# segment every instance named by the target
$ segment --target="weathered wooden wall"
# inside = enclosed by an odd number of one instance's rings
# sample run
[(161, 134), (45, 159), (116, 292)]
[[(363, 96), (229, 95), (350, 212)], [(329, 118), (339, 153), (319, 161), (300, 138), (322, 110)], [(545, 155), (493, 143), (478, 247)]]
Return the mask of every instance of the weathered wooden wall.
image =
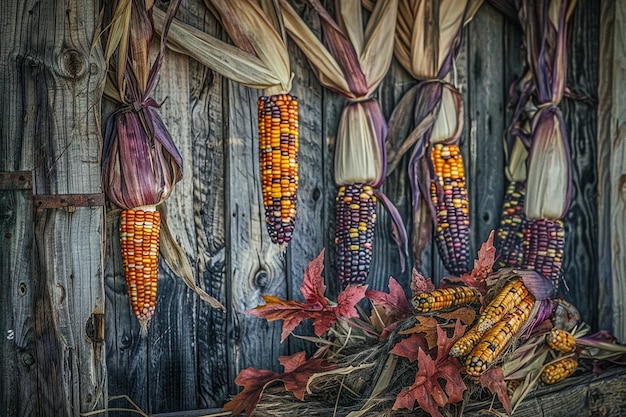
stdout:
[[(290, 44), (294, 75), (293, 93), (300, 98), (300, 183), (296, 235), (284, 254), (269, 241), (263, 218), (256, 140), (256, 101), (260, 92), (238, 85), (184, 56), (169, 51), (153, 97), (159, 102), (167, 99), (160, 111), (184, 159), (184, 178), (167, 201), (168, 223), (192, 264), (197, 282), (228, 308), (225, 313), (202, 302), (165, 263), (161, 264), (157, 313), (144, 336), (129, 306), (119, 254), (118, 219), (113, 213), (104, 220), (101, 207), (34, 211), (32, 194), (100, 193), (96, 121), (98, 86), (103, 74), (99, 47), (90, 49), (98, 9), (89, 2), (68, 1), (0, 6), (3, 38), (14, 37), (0, 45), (3, 98), (12, 106), (3, 112), (0, 172), (33, 171), (33, 190), (0, 190), (1, 271), (0, 308), (1, 390), (8, 415), (41, 415), (32, 409), (48, 397), (37, 392), (49, 370), (39, 363), (56, 363), (43, 352), (51, 339), (53, 352), (63, 355), (57, 390), (70, 386), (77, 397), (66, 406), (83, 411), (105, 405), (95, 391), (106, 372), (108, 395), (129, 395), (145, 412), (162, 413), (217, 407), (238, 391), (233, 381), (240, 370), (250, 366), (279, 370), (277, 357), (312, 347), (293, 337), (279, 345), (281, 322), (270, 323), (243, 313), (261, 303), (263, 293), (301, 300), (299, 289), (306, 264), (326, 248), (326, 273), (331, 298), (339, 288), (333, 277), (334, 198), (336, 190), (332, 175), (334, 138), (344, 100), (321, 87), (300, 50)], [(464, 97), (466, 118), (462, 146), (470, 186), (473, 253), (497, 225), (504, 186), (502, 133), (509, 120), (508, 86), (523, 70), (520, 29), (486, 2), (467, 28), (463, 49), (452, 75)], [(596, 106), (567, 99), (563, 100), (575, 168), (574, 202), (566, 220), (567, 238), (565, 272), (572, 300), (592, 327), (607, 323), (608, 309), (598, 308), (598, 178), (596, 121)], [(592, 97), (597, 96), (600, 5), (592, 0), (579, 0), (571, 25), (569, 86)], [(407, 287), (410, 269), (402, 272), (391, 236), (389, 217), (380, 206), (369, 286), (384, 291), (390, 275)], [(386, 117), (413, 81), (395, 61), (377, 94)], [(215, 19), (200, 0), (184, 0), (177, 18), (213, 35), (225, 38)], [(389, 176), (384, 188), (406, 220), (411, 206), (405, 162)], [(86, 334), (86, 323), (91, 313), (104, 311), (105, 349)], [(68, 48), (85, 60), (82, 76), (58, 75)], [(423, 253), (424, 274), (438, 280), (445, 272), (432, 246)], [(306, 19), (316, 24), (302, 0), (296, 3)], [(128, 406), (121, 399), (109, 406)], [(311, 332), (304, 325), (296, 333)], [(35, 320), (46, 316), (52, 323)]]

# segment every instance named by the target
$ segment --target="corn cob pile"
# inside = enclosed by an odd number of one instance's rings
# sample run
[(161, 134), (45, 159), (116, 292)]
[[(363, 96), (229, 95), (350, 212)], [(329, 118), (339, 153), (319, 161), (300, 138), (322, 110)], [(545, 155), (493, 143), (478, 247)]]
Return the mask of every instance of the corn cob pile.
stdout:
[(377, 199), (371, 186), (362, 184), (349, 184), (340, 186), (336, 200), (336, 220), (335, 243), (338, 259), (338, 277), (343, 286), (364, 284), (368, 274), (372, 255), (372, 246), (376, 216), (376, 205)]
[(561, 275), (561, 270), (564, 245), (564, 234), (563, 223), (561, 220), (533, 219), (529, 219), (523, 231), (523, 240), (522, 247), (524, 260), (522, 266), (536, 271), (552, 281), (555, 291), (558, 287), (559, 282)]
[(293, 235), (295, 224), (298, 181), (298, 142), (299, 138), (298, 119), (298, 99), (286, 93), (269, 96), (261, 96), (258, 100), (258, 115), (260, 167), (261, 171), (263, 200), (265, 208), (267, 228), (272, 242), (283, 245), (289, 243)]
[(412, 298), (412, 302), (415, 309), (418, 313), (423, 313), (441, 310), (462, 305), (470, 304), (477, 301), (479, 294), (478, 290), (467, 286), (459, 286), (433, 290), (432, 292), (425, 292), (416, 294)]
[(569, 353), (573, 352), (576, 348), (576, 341), (573, 335), (569, 332), (555, 327), (547, 334), (546, 338), (546, 342), (549, 347), (559, 352), (564, 353)]
[(497, 294), (480, 315), (474, 326), (467, 331), (464, 335), (455, 342), (450, 351), (450, 355), (456, 357), (464, 357), (469, 354), (483, 336), (486, 331), (503, 318), (506, 313), (511, 310), (523, 300), (528, 295), (528, 291), (526, 287), (520, 279), (515, 279), (510, 282), (504, 287)]
[(132, 308), (144, 330), (150, 318), (154, 315), (156, 302), (158, 276), (159, 236), (161, 219), (159, 211), (154, 210), (128, 209), (121, 212), (120, 235), (121, 240), (122, 258), (125, 274), (125, 278)]
[(456, 357), (466, 357), (465, 363), (468, 376), (478, 376), (493, 364), (529, 318), (535, 302), (535, 297), (528, 291), (521, 279), (516, 278), (505, 285), (494, 297), (479, 317), (476, 323), (460, 338), (454, 344), (450, 350), (449, 355)]
[(457, 144), (436, 143), (433, 147), (431, 154), (432, 163), (434, 168), (435, 178), (431, 184), (431, 198), (437, 212), (436, 225), (436, 242), (443, 264), (449, 272), (458, 276), (468, 272), (470, 233), (469, 208), (463, 163), (462, 157)]
[(522, 242), (524, 237), (523, 230), (526, 221), (526, 217), (524, 211), (525, 189), (525, 183), (521, 181), (511, 181), (505, 192), (499, 227), (497, 229), (495, 245), (500, 256), (497, 262), (497, 266), (502, 268), (522, 265), (523, 261)]

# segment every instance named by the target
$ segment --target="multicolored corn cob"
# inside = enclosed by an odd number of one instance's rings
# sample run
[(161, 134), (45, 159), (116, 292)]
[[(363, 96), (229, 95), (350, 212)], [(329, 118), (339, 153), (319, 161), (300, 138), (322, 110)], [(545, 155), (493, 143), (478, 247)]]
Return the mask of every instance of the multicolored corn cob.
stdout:
[(470, 236), (469, 205), (462, 157), (457, 144), (436, 143), (433, 147), (431, 154), (435, 177), (431, 185), (431, 198), (437, 212), (436, 225), (436, 244), (444, 265), (449, 272), (458, 276), (468, 272)]
[(565, 353), (569, 353), (573, 352), (576, 348), (576, 341), (574, 337), (570, 332), (557, 328), (553, 328), (546, 336), (546, 342), (549, 347), (559, 352)]
[(540, 376), (540, 380), (546, 384), (554, 384), (563, 380), (573, 374), (576, 369), (578, 365), (577, 359), (569, 358), (563, 358), (559, 360), (546, 366), (542, 371)]
[(298, 117), (298, 99), (288, 94), (279, 94), (270, 96), (263, 96), (258, 99), (258, 114), (260, 167), (262, 180), (262, 189), (266, 218), (266, 224), (272, 242), (283, 245), (289, 243), (293, 235), (295, 225), (298, 182), (298, 142), (299, 138)]
[(336, 199), (336, 221), (335, 244), (337, 252), (338, 270), (338, 275), (342, 285), (360, 285), (364, 283), (369, 272), (372, 254), (372, 246), (376, 217), (376, 205), (377, 199), (371, 186), (363, 184), (350, 184), (339, 187)]
[(522, 244), (524, 236), (523, 229), (526, 221), (526, 217), (524, 212), (525, 190), (525, 183), (521, 181), (511, 181), (507, 187), (504, 197), (499, 227), (496, 234), (495, 246), (499, 255), (496, 266), (501, 267), (521, 266), (523, 262)]
[(534, 270), (552, 281), (555, 290), (557, 289), (561, 278), (561, 270), (564, 247), (564, 241), (565, 235), (563, 227), (563, 222), (561, 220), (533, 219), (529, 219), (526, 226), (523, 231), (523, 267)]
[(465, 286), (453, 287), (440, 289), (436, 289), (430, 292), (419, 293), (412, 297), (412, 302), (414, 307), (417, 312), (422, 313), (441, 310), (444, 309), (473, 303), (478, 299), (479, 293), (476, 289)]
[(507, 314), (485, 333), (466, 359), (466, 371), (469, 376), (480, 376), (498, 357), (504, 350), (509, 343), (519, 331), (530, 316), (534, 305), (535, 299), (532, 294), (528, 294), (514, 309)]
[(450, 355), (454, 357), (463, 357), (468, 355), (487, 331), (503, 318), (505, 314), (512, 310), (521, 303), (524, 298), (528, 296), (528, 291), (521, 279), (515, 279), (510, 282), (500, 290), (483, 311), (480, 315), (473, 327), (468, 330), (463, 336), (456, 341), (450, 350)]
[(123, 265), (125, 273), (125, 277), (131, 305), (143, 329), (147, 327), (148, 322), (155, 312), (158, 278), (159, 237), (161, 220), (160, 211), (155, 211), (135, 209), (136, 210), (122, 210), (121, 215), (120, 232)]

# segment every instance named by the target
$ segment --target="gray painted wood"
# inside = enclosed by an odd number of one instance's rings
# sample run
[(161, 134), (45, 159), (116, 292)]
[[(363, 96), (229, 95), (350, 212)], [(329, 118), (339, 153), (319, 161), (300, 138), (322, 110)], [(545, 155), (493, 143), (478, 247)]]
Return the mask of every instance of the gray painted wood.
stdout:
[(61, 3), (20, 2), (3, 2), (0, 11), (3, 39), (0, 55), (2, 63), (2, 95), (5, 101), (2, 114), (2, 151), (0, 157), (0, 171), (30, 170), (33, 175), (32, 189), (19, 191), (1, 191), (2, 221), (1, 269), (4, 280), (1, 291), (2, 307), (1, 378), (2, 414), (9, 416), (70, 416), (102, 407), (107, 397), (102, 320), (105, 302), (102, 275), (104, 228), (104, 211), (102, 207), (33, 208), (33, 194), (100, 194), (99, 165), (100, 145), (98, 127), (100, 91), (104, 77), (103, 59), (100, 48), (91, 48), (99, 10), (95, 4), (79, 1), (69, 1)]

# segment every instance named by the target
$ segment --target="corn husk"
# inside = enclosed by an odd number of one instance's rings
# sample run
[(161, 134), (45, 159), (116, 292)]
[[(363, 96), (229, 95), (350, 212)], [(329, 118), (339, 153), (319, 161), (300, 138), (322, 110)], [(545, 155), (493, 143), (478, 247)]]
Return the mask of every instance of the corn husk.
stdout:
[(524, 39), (533, 86), (532, 97), (534, 104), (540, 109), (532, 118), (530, 152), (528, 158), (528, 174), (526, 203), (525, 210), (527, 217), (535, 219), (545, 218), (554, 220), (562, 218), (568, 210), (571, 196), (571, 163), (563, 117), (557, 107), (562, 98), (566, 83), (567, 69), (567, 24), (577, 0), (544, 0), (536, 2), (517, 2), (518, 16), (524, 30)]
[[(104, 137), (102, 165), (103, 185), (109, 199), (117, 206), (127, 209), (161, 203), (171, 191), (175, 183), (182, 178), (182, 159), (166, 127), (156, 110), (159, 106), (149, 95), (155, 83), (163, 60), (164, 46), (158, 52), (155, 60), (151, 63), (150, 50), (153, 34), (151, 20), (152, 9), (147, 9), (143, 1), (120, 0), (113, 5), (114, 12), (105, 51), (111, 67), (105, 89), (105, 96), (117, 103), (120, 108), (107, 119)], [(181, 1), (173, 1), (169, 9), (166, 22), (172, 19)]]

